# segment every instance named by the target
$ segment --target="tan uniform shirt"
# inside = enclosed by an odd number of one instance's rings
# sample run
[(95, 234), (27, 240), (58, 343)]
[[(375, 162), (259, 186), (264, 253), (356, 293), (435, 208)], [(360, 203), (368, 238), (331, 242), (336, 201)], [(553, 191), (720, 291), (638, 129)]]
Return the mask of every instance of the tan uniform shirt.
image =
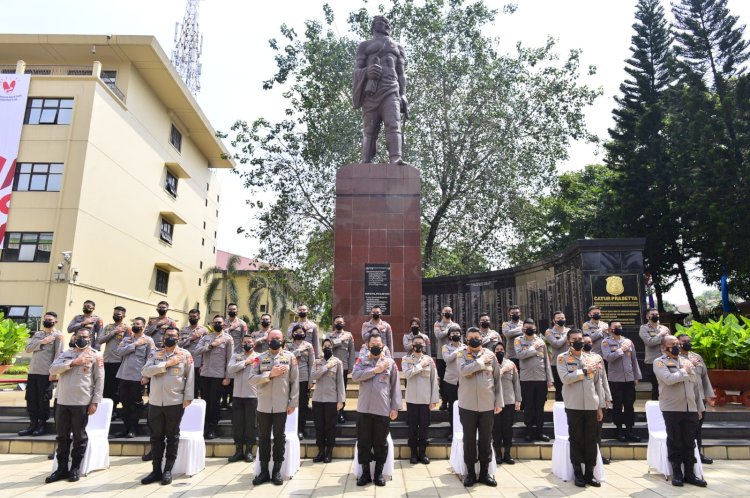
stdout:
[[(458, 386), (458, 404), (463, 409), (481, 412), (492, 411), (497, 407), (504, 408), (505, 403), (503, 395), (500, 370), (495, 354), (484, 348), (475, 353), (466, 348), (461, 350), (457, 353), (456, 360), (460, 375), (460, 380)], [(488, 364), (484, 360), (488, 355), (492, 359)]]
[(443, 322), (443, 320), (439, 320), (434, 322), (433, 329), (433, 333), (435, 337), (436, 341), (437, 354), (437, 358), (444, 360), (442, 350), (443, 346), (450, 342), (448, 335), (449, 334), (448, 329), (453, 325), (457, 325), (451, 319), (447, 322)]
[(605, 398), (602, 374), (604, 369), (599, 357), (583, 352), (578, 356), (570, 350), (558, 356), (556, 367), (563, 386), (562, 394), (566, 409), (585, 410), (596, 410), (602, 407), (602, 402)]
[[(91, 404), (98, 404), (102, 401), (104, 382), (104, 367), (103, 354), (88, 347), (82, 350), (75, 348), (70, 349), (60, 354), (50, 367), (49, 374), (59, 376), (56, 396), (58, 404), (69, 406), (87, 406)], [(72, 361), (82, 355), (89, 357), (90, 361), (86, 364), (71, 366)]]
[(255, 351), (258, 353), (263, 353), (269, 349), (269, 345), (267, 337), (269, 332), (272, 330), (270, 326), (267, 330), (260, 329), (256, 331), (251, 332), (250, 335), (253, 339), (255, 346)]
[[(167, 406), (182, 405), (184, 401), (192, 401), (194, 396), (195, 371), (192, 356), (186, 349), (175, 347), (174, 351), (168, 353), (164, 348), (153, 352), (142, 370), (142, 376), (150, 378), (149, 397), (149, 404), (155, 406)], [(173, 357), (180, 354), (183, 356), (182, 361), (174, 365), (167, 367), (167, 362)]]
[(544, 334), (550, 353), (550, 364), (556, 364), (557, 358), (558, 355), (568, 350), (568, 344), (567, 333), (570, 329), (567, 327), (558, 328), (556, 325), (551, 328), (547, 329)]
[(501, 335), (496, 331), (492, 329), (488, 329), (485, 333), (485, 329), (480, 328), (480, 332), (482, 343), (482, 347), (494, 352), (495, 346), (502, 341)]
[[(411, 331), (403, 335), (403, 342), (404, 350), (407, 355), (412, 353), (412, 344), (415, 337)], [(431, 343), (428, 335), (420, 332), (415, 336), (423, 339), (425, 343), (425, 347), (423, 349), (423, 353), (427, 355), (427, 356), (431, 356)]]
[[(617, 339), (616, 336), (610, 336), (602, 341), (602, 355), (608, 364), (608, 373), (609, 381), (614, 382), (632, 382), (642, 378), (639, 366), (636, 357), (635, 347), (632, 341), (626, 338)], [(628, 351), (623, 351), (623, 345), (630, 347)]]
[(680, 357), (688, 359), (693, 364), (696, 376), (699, 378), (702, 385), (702, 398), (704, 401), (704, 405), (706, 399), (715, 397), (714, 390), (708, 375), (708, 370), (702, 357), (698, 354), (691, 351), (686, 355), (681, 354)]
[[(547, 347), (543, 340), (535, 335), (533, 336), (528, 336), (524, 335), (514, 340), (514, 348), (516, 356), (519, 360), (520, 364), (520, 381), (545, 381), (552, 384), (553, 380), (548, 356)], [(534, 347), (537, 343), (541, 346), (538, 350)]]
[[(29, 340), (24, 352), (32, 354), (28, 372), (30, 374), (49, 376), (50, 367), (55, 360), (64, 351), (64, 337), (61, 331), (54, 329), (48, 334), (43, 331), (38, 331), (33, 334)], [(55, 339), (51, 342), (43, 345), (41, 341), (51, 336)]]
[(457, 353), (461, 350), (465, 349), (465, 345), (460, 342), (449, 341), (447, 344), (443, 345), (441, 351), (443, 359), (446, 363), (446, 367), (443, 381), (448, 383), (454, 386), (458, 384), (460, 375), (457, 360)]
[(87, 328), (90, 332), (90, 337), (93, 345), (97, 340), (99, 335), (104, 325), (102, 319), (96, 314), (92, 313), (91, 317), (94, 321), (85, 327), (81, 324), (87, 318), (84, 314), (79, 314), (74, 317), (68, 325), (67, 330), (69, 333), (73, 334), (82, 328)]
[(604, 338), (608, 336), (608, 325), (604, 322), (600, 320), (596, 322), (589, 320), (582, 325), (582, 330), (585, 334), (589, 334), (592, 340), (592, 352), (601, 355), (602, 351), (601, 343)]
[(376, 331), (381, 335), (384, 347), (387, 347), (390, 351), (394, 351), (394, 347), (392, 329), (389, 323), (381, 319), (376, 324), (371, 318), (371, 320), (364, 322), (361, 329), (361, 336), (364, 344), (367, 344), (372, 333)]
[(243, 353), (242, 340), (244, 336), (248, 333), (248, 326), (242, 319), (235, 317), (234, 319), (227, 317), (225, 320), (225, 327), (224, 331), (232, 337), (234, 345), (234, 353)]
[(318, 328), (316, 324), (309, 320), (301, 321), (293, 322), (288, 328), (286, 337), (287, 341), (292, 341), (292, 330), (294, 326), (298, 324), (302, 325), (306, 335), (305, 340), (311, 344), (312, 344), (316, 357), (320, 355), (319, 347), (319, 339)]
[[(133, 335), (129, 335), (123, 338), (117, 351), (121, 359), (120, 366), (115, 378), (131, 381), (140, 381), (142, 378), (142, 370), (152, 352), (156, 349), (152, 338), (144, 335), (137, 339)], [(145, 343), (135, 347), (135, 343), (140, 339), (144, 339)]]
[[(258, 406), (257, 411), (265, 413), (280, 413), (285, 411), (289, 408), (297, 408), (299, 404), (299, 372), (297, 362), (293, 354), (287, 351), (281, 350), (275, 354), (270, 350), (256, 357), (249, 375), (249, 383), (257, 387)], [(287, 373), (271, 378), (270, 375), (272, 368), (277, 365), (287, 367)]]
[(514, 347), (515, 339), (523, 334), (522, 320), (516, 322), (510, 321), (503, 322), (501, 329), (506, 351), (506, 357), (509, 359), (516, 359), (517, 357)]
[[(357, 359), (352, 374), (352, 381), (359, 383), (359, 396), (357, 402), (357, 412), (384, 416), (389, 416), (391, 410), (400, 410), (402, 406), (402, 399), (398, 368), (393, 360), (385, 357), (379, 358), (372, 358), (365, 356)], [(390, 361), (392, 365), (384, 371), (377, 373), (373, 371), (380, 361)]]
[(654, 327), (652, 327), (650, 322), (640, 326), (639, 335), (643, 341), (645, 346), (645, 353), (644, 362), (647, 364), (653, 364), (654, 360), (662, 355), (661, 348), (661, 341), (664, 336), (670, 334), (669, 329), (665, 326), (658, 324)]
[[(233, 354), (227, 369), (229, 374), (233, 376), (234, 381), (233, 386), (233, 398), (257, 398), (257, 386), (249, 383), (250, 375), (252, 371), (252, 367), (254, 360), (261, 354), (253, 351), (248, 354), (243, 351), (242, 353)], [(251, 360), (250, 365), (245, 363), (249, 357)]]
[(334, 356), (340, 360), (345, 371), (349, 371), (353, 368), (356, 358), (356, 354), (353, 337), (351, 333), (345, 330), (340, 331), (334, 330), (324, 337), (332, 341), (332, 351)]
[(105, 326), (97, 340), (97, 349), (101, 350), (104, 348), (103, 354), (105, 363), (120, 363), (121, 359), (117, 351), (120, 345), (122, 340), (128, 332), (128, 326), (122, 323), (118, 324), (112, 323)]
[(694, 370), (690, 368), (691, 364), (689, 360), (678, 358), (671, 358), (665, 354), (654, 360), (654, 372), (659, 384), (659, 406), (662, 411), (689, 412), (702, 412), (706, 410), (703, 401), (703, 391), (701, 382)]
[[(234, 346), (232, 337), (223, 331), (219, 334), (214, 332), (205, 334), (200, 340), (195, 353), (202, 355), (202, 364), (200, 372), (200, 377), (221, 378), (229, 378), (227, 371), (227, 366), (234, 351)], [(221, 338), (223, 342), (214, 348), (211, 343), (218, 338)]]
[(413, 404), (434, 404), (439, 402), (439, 393), (437, 372), (434, 360), (426, 354), (417, 355), (415, 354), (406, 355), (402, 360), (402, 365), (403, 377), (408, 380), (406, 390), (406, 402)]
[(197, 353), (196, 351), (201, 338), (208, 333), (207, 328), (197, 324), (195, 328), (189, 325), (184, 327), (180, 330), (180, 334), (178, 342), (178, 346), (189, 351), (192, 355), (194, 368), (200, 368), (202, 365), (202, 355)]
[(310, 343), (303, 340), (299, 345), (294, 342), (288, 342), (286, 345), (286, 350), (292, 353), (296, 358), (299, 370), (299, 382), (309, 381), (309, 375), (312, 370), (313, 364), (315, 360), (315, 356), (313, 347)]
[(501, 383), (505, 405), (511, 405), (522, 401), (519, 372), (514, 363), (506, 358), (500, 366), (501, 374)]
[(176, 321), (170, 317), (164, 316), (166, 317), (156, 317), (150, 318), (144, 332), (148, 336), (152, 338), (157, 348), (160, 349), (163, 347), (163, 337), (168, 327), (177, 327)]
[(313, 402), (327, 402), (344, 403), (346, 398), (346, 393), (344, 383), (344, 371), (342, 361), (333, 355), (328, 361), (322, 358), (316, 359), (312, 368), (311, 378), (315, 383), (315, 387), (312, 398)]

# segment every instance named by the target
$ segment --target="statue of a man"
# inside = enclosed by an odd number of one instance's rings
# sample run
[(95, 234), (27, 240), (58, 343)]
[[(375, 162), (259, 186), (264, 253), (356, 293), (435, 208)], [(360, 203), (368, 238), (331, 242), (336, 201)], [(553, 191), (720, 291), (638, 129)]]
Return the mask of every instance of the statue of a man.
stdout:
[(402, 158), (402, 144), (401, 115), (408, 116), (408, 103), (405, 95), (406, 81), (404, 69), (405, 63), (405, 53), (403, 47), (390, 38), (390, 23), (384, 16), (374, 16), (371, 28), (373, 39), (359, 43), (353, 77), (353, 108), (362, 108), (363, 122), (362, 163), (371, 163), (375, 157), (377, 137), (380, 131), (381, 123), (385, 125), (386, 145), (390, 164), (406, 164)]

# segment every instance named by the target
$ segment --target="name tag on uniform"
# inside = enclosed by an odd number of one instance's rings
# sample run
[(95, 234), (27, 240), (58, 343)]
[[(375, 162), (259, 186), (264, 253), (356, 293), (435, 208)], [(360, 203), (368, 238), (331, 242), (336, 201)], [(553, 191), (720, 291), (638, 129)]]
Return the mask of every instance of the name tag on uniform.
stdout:
[(262, 372), (269, 371), (272, 369), (273, 363), (271, 359), (269, 358), (265, 358), (261, 361), (260, 370)]

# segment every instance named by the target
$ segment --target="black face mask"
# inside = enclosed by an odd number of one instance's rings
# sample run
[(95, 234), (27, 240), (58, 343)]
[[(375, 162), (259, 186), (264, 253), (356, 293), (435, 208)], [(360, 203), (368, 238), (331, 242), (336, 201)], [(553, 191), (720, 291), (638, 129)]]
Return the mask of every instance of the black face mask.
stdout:
[(336, 330), (343, 330), (344, 326), (344, 324), (342, 323), (336, 323), (335, 326)]
[(599, 320), (601, 316), (601, 314), (599, 313), (593, 313), (591, 316), (591, 318), (595, 320)]
[(558, 326), (562, 327), (566, 324), (566, 320), (564, 319), (560, 320), (557, 320), (556, 323)]
[(113, 321), (119, 323), (122, 319), (124, 317), (117, 315), (113, 315)]
[(371, 355), (375, 356), (379, 356), (382, 352), (382, 348), (379, 346), (372, 346), (370, 349), (370, 351)]
[(306, 336), (307, 335), (303, 333), (301, 334), (298, 333), (293, 335), (294, 340), (304, 340)]
[(305, 318), (307, 316), (307, 312), (298, 312), (298, 316), (301, 318)]
[(157, 308), (157, 313), (161, 316), (162, 316), (166, 315), (167, 311), (166, 309), (161, 309)]
[(84, 306), (82, 310), (84, 314), (87, 314), (93, 312), (94, 309), (90, 307), (86, 306)]
[(269, 341), (269, 346), (271, 350), (278, 350), (281, 346), (281, 341), (278, 339), (273, 339)]
[(583, 349), (584, 345), (583, 341), (578, 340), (576, 341), (575, 341), (571, 344), (572, 348), (576, 351), (580, 351)]
[(659, 315), (652, 315), (650, 318), (651, 321), (655, 323), (659, 321)]
[(371, 315), (372, 319), (374, 319), (376, 320), (380, 318), (380, 313), (372, 313)]
[(416, 335), (417, 334), (419, 333), (419, 327), (417, 326), (412, 326), (411, 328), (411, 332)]
[(448, 319), (452, 318), (453, 315), (452, 312), (446, 312), (442, 314), (444, 315), (443, 316)]
[(253, 350), (254, 348), (255, 347), (251, 344), (246, 343), (242, 345), (245, 352), (249, 352)]
[(421, 353), (423, 350), (423, 345), (419, 344), (413, 346), (413, 350), (418, 353)]
[(177, 343), (177, 338), (173, 337), (165, 337), (163, 341), (164, 345), (167, 347), (172, 347), (176, 345)]
[(198, 323), (199, 319), (197, 318), (189, 318), (189, 323), (192, 325), (196, 325)]
[(520, 318), (520, 314), (519, 314), (513, 313), (515, 314), (511, 314), (511, 319), (514, 321), (518, 321)]
[(505, 353), (503, 352), (496, 352), (496, 357), (499, 363), (502, 363), (504, 360)]
[(78, 337), (75, 341), (75, 347), (81, 349), (85, 348), (90, 345), (90, 340), (87, 338), (82, 337)]
[(216, 332), (221, 332), (223, 328), (223, 324), (214, 324), (213, 326), (213, 330)]
[(267, 327), (270, 326), (270, 321), (268, 320), (261, 320), (261, 322), (260, 322), (263, 327)]
[(228, 314), (228, 316), (233, 318), (237, 316), (237, 312), (235, 311), (229, 311)]
[(592, 344), (588, 343), (585, 343), (583, 347), (583, 350), (586, 352), (588, 352), (592, 350)]
[(131, 329), (133, 333), (139, 333), (144, 329), (140, 326), (137, 326), (133, 325)]
[(678, 356), (680, 351), (680, 347), (677, 345), (675, 345), (671, 347), (669, 351), (673, 356)]
[(467, 341), (467, 342), (470, 347), (475, 348), (479, 347), (481, 344), (481, 340), (477, 338), (472, 338)]
[(325, 360), (329, 360), (332, 356), (332, 349), (329, 347), (325, 347), (327, 348), (323, 348), (323, 352), (324, 358)]
[(451, 341), (455, 342), (459, 342), (461, 340), (461, 336), (459, 335), (455, 335), (450, 337)]
[(486, 321), (481, 321), (480, 324), (481, 328), (489, 328), (490, 326), (490, 322)]
[(687, 342), (682, 345), (682, 350), (686, 352), (688, 352), (692, 350), (692, 346), (691, 342)]
[(43, 326), (46, 328), (52, 328), (55, 324), (55, 322), (51, 320), (46, 320), (43, 322)]
[(620, 328), (614, 328), (612, 331), (614, 335), (619, 336), (621, 335), (622, 331), (622, 329)]
[(535, 334), (536, 333), (536, 329), (534, 328), (526, 328), (528, 329), (524, 329), (524, 334), (528, 336), (531, 336)]

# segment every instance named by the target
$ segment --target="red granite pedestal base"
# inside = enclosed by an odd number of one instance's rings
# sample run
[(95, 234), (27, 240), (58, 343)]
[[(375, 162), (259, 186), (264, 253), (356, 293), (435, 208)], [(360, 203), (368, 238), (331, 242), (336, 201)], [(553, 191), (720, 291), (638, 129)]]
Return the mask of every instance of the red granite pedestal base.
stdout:
[[(393, 330), (396, 357), (403, 356), (403, 334), (409, 330), (409, 322), (412, 317), (420, 317), (421, 311), (420, 175), (417, 169), (411, 166), (400, 166), (380, 164), (350, 164), (342, 167), (337, 171), (336, 191), (333, 313), (344, 315), (348, 329), (354, 334), (357, 349), (362, 345), (361, 324), (369, 318), (370, 309), (365, 307), (366, 278), (365, 267), (370, 266), (368, 305), (379, 300), (388, 304), (389, 308), (382, 318), (390, 324)], [(376, 274), (389, 276), (389, 283), (375, 275), (381, 289), (389, 292), (373, 293), (373, 267)]]

